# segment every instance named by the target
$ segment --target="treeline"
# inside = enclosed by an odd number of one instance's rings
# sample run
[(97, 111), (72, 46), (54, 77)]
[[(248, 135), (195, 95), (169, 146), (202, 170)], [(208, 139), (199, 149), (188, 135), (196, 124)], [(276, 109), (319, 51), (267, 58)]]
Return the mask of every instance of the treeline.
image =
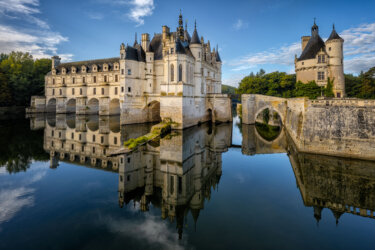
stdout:
[[(320, 87), (313, 81), (306, 84), (300, 82), (296, 82), (296, 74), (287, 74), (284, 72), (274, 72), (266, 74), (262, 68), (257, 74), (252, 73), (242, 79), (236, 91), (237, 94), (259, 94), (286, 98), (297, 97), (308, 97), (311, 99), (315, 99), (320, 96), (333, 97), (333, 81), (329, 79), (326, 87)], [(375, 98), (375, 82), (374, 78), (375, 72), (375, 67), (365, 73), (361, 73), (359, 76), (345, 75), (346, 91), (347, 96), (349, 97), (366, 98), (364, 99)]]
[(240, 95), (236, 93), (236, 88), (228, 85), (222, 84), (222, 93), (224, 94), (228, 94), (228, 95), (232, 100), (234, 102), (240, 102)]
[(34, 60), (31, 54), (19, 52), (12, 52), (9, 54), (0, 54), (0, 106), (29, 106), (31, 96), (36, 95), (44, 95), (44, 77), (51, 69), (51, 59), (38, 59)]

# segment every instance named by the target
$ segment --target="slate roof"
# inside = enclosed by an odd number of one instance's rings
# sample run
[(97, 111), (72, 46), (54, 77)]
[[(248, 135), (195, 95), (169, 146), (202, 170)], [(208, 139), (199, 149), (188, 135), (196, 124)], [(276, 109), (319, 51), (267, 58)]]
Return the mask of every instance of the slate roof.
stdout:
[(198, 33), (196, 29), (195, 28), (190, 42), (192, 44), (201, 44), (201, 41), (200, 41)]
[(327, 40), (327, 41), (336, 39), (340, 39), (343, 40), (338, 34), (336, 31), (334, 26), (333, 25), (333, 29), (328, 39)]
[(162, 46), (162, 34), (155, 34), (149, 45), (148, 50), (148, 51), (153, 52), (154, 52), (154, 60), (159, 60), (163, 59)]
[(87, 67), (86, 71), (89, 72), (91, 71), (93, 65), (95, 65), (98, 67), (98, 71), (102, 71), (103, 64), (108, 64), (108, 70), (114, 69), (113, 68), (113, 64), (117, 62), (118, 64), (120, 59), (119, 57), (115, 57), (113, 58), (109, 58), (92, 60), (82, 61), (63, 63), (62, 63), (56, 67), (55, 68), (58, 74), (59, 73), (60, 73), (62, 68), (65, 68), (67, 74), (71, 71), (71, 67), (76, 67), (76, 71), (78, 74), (81, 70), (82, 65)]
[(221, 62), (221, 59), (217, 48), (216, 53), (216, 60), (217, 62)]
[(298, 59), (298, 61), (304, 60), (311, 59), (315, 58), (317, 53), (322, 49), (326, 50), (325, 49), (325, 44), (321, 37), (320, 37), (318, 33), (313, 33), (311, 37), (301, 55)]

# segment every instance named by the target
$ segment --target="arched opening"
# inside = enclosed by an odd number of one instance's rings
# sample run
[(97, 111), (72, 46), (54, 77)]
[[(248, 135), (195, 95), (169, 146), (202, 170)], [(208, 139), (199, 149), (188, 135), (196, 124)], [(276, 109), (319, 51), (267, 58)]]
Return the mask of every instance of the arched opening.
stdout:
[(76, 99), (69, 99), (66, 105), (66, 112), (69, 113), (75, 113), (76, 111)]
[(93, 99), (90, 99), (86, 107), (88, 115), (89, 114), (98, 114), (99, 112), (99, 100), (95, 98), (91, 98)]
[(210, 108), (206, 110), (206, 115), (205, 113), (206, 121), (213, 122), (213, 112), (211, 108)]
[(160, 102), (156, 101), (152, 101), (152, 102), (148, 104), (147, 109), (148, 114), (148, 118), (150, 122), (157, 122), (161, 121), (160, 112)]
[(170, 69), (170, 74), (171, 82), (175, 81), (174, 80), (174, 66), (175, 65), (171, 64)]
[(281, 132), (282, 128), (282, 122), (281, 118), (279, 114), (276, 110), (267, 107), (262, 110), (256, 115), (256, 119), (255, 126), (258, 133), (262, 138), (269, 142), (273, 141), (277, 138), (278, 138)]
[(178, 81), (182, 81), (182, 77), (183, 69), (182, 71), (182, 66), (180, 63), (179, 68)]
[(75, 114), (69, 114), (71, 115), (66, 115), (66, 122), (67, 126), (71, 129), (75, 129), (76, 125), (76, 118)]
[(56, 100), (55, 98), (51, 98), (51, 100), (50, 98), (47, 104), (46, 111), (49, 113), (56, 113)]
[(109, 115), (119, 115), (121, 112), (120, 106), (120, 102), (119, 99), (112, 99), (109, 104)]
[(97, 131), (99, 128), (99, 117), (97, 116), (89, 116), (86, 125), (89, 130), (93, 132)]

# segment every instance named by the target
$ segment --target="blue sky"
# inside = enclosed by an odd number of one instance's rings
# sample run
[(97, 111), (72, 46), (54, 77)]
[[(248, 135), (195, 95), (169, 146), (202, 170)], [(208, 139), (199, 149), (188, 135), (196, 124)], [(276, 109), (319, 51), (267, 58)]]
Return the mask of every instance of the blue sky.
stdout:
[(62, 1), (54, 0), (0, 0), (0, 52), (9, 52), (13, 50), (29, 51), (37, 58), (58, 54), (66, 61), (113, 57), (119, 56), (119, 47), (122, 42), (132, 44), (134, 40), (134, 33), (138, 32), (138, 39), (141, 33), (161, 33), (161, 25), (168, 25), (174, 31), (177, 25), (179, 10), (182, 10), (184, 20), (188, 20), (188, 31), (192, 34), (194, 21), (196, 18), (199, 35), (210, 41), (212, 47), (218, 44), (223, 62), (223, 82), (236, 86), (242, 77), (263, 68), (268, 72), (275, 71), (284, 71), (294, 74), (294, 54), (300, 55), (300, 36), (309, 34), (315, 16), (323, 39), (328, 37), (335, 22), (337, 32), (345, 39), (344, 47), (345, 57), (345, 72), (357, 74), (362, 70), (367, 70), (375, 65), (375, 1), (308, 1), (286, 0), (213, 1), (145, 0), (89, 0), (85, 1), (69, 0)]

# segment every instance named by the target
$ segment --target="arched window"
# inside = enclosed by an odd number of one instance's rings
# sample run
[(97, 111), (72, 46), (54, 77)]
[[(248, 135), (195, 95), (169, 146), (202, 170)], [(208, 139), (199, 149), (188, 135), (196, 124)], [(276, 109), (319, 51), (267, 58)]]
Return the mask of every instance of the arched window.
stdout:
[(182, 65), (180, 64), (179, 66), (179, 70), (178, 81), (182, 81)]
[(174, 66), (175, 65), (171, 64), (170, 69), (171, 73), (170, 71), (171, 77), (171, 81), (174, 81)]

